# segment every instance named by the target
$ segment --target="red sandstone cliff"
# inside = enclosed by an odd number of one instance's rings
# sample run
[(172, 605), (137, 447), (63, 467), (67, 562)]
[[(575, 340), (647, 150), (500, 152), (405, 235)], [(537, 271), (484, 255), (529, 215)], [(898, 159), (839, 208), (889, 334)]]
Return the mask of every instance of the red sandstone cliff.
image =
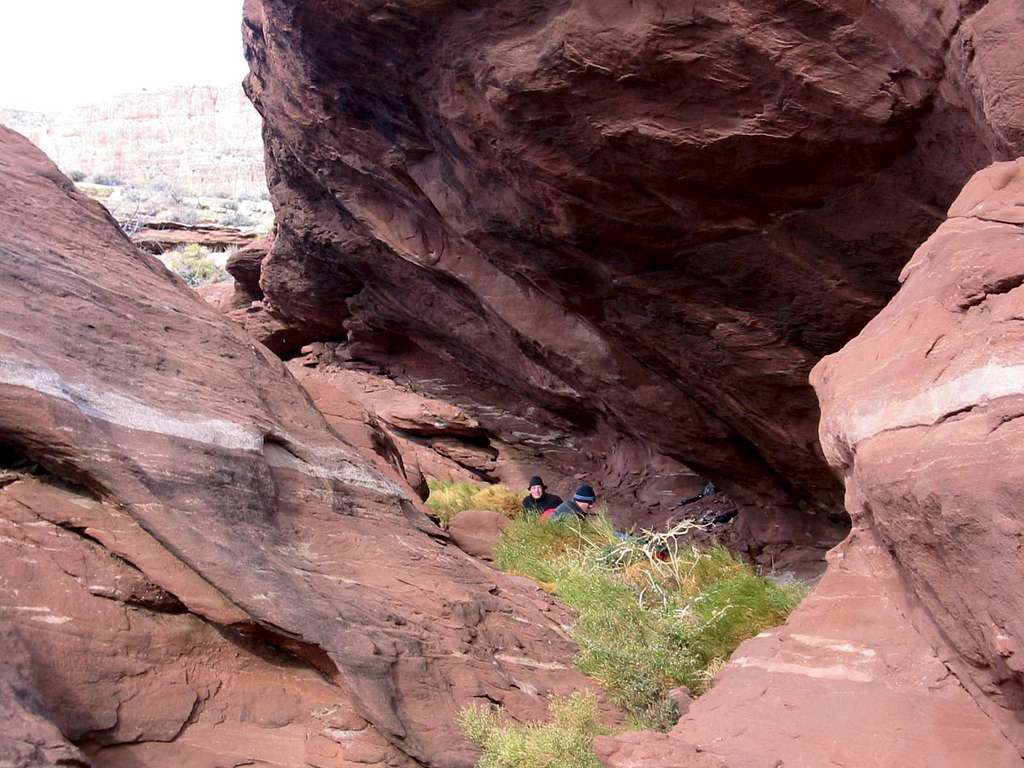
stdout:
[(302, 340), (347, 340), (355, 356), (380, 363), (421, 390), (457, 401), (494, 434), (560, 466), (564, 478), (588, 472), (614, 493), (655, 480), (662, 485), (641, 506), (669, 505), (684, 493), (672, 478), (691, 478), (686, 466), (726, 487), (751, 512), (744, 520), (769, 557), (794, 540), (826, 547), (838, 534), (821, 519), (842, 513), (842, 486), (828, 470), (815, 438), (819, 411), (806, 377), (816, 361), (855, 335), (896, 290), (899, 267), (941, 219), (942, 211), (974, 169), (1024, 150), (1019, 76), (1024, 12), (1014, 0), (794, 4), (777, 0), (683, 3), (565, 0), (553, 4), (503, 0), (481, 4), (361, 0), (248, 0), (244, 30), (251, 71), (246, 87), (262, 116), (279, 237), (259, 276), (266, 309)]
[(994, 165), (974, 176), (950, 209), (948, 220), (920, 247), (901, 273), (901, 291), (844, 350), (821, 361), (811, 378), (822, 400), (821, 439), (827, 458), (845, 477), (848, 508), (854, 519), (874, 530), (881, 546), (891, 553), (909, 592), (920, 602), (914, 624), (945, 653), (944, 662), (1020, 749), (1024, 751), (1024, 563), (1021, 547), (1024, 519), (1021, 496), (1024, 485), (1024, 232), (1024, 159)]
[(602, 761), (611, 768), (741, 768), (842, 765), (863, 768), (984, 768), (1024, 766), (1022, 627), (1024, 561), (1021, 556), (1024, 418), (1024, 159), (994, 165), (975, 175), (951, 207), (947, 221), (920, 247), (901, 273), (902, 289), (854, 340), (816, 365), (811, 377), (822, 403), (821, 440), (830, 463), (842, 473), (854, 529), (849, 538), (831, 552), (826, 577), (785, 624), (741, 645), (705, 696), (698, 700), (670, 734), (633, 734), (598, 741)]
[(459, 708), (474, 700), (501, 702), (519, 716), (538, 717), (546, 708), (545, 695), (591, 685), (570, 663), (576, 649), (561, 627), (569, 617), (543, 593), (473, 561), (447, 542), (395, 474), (338, 438), (281, 363), (149, 256), (133, 247), (102, 207), (76, 190), (51, 162), (19, 135), (0, 127), (0, 694), (0, 764), (26, 768), (43, 765), (200, 766), (259, 763), (280, 766), (472, 766), (476, 754), (453, 722)]

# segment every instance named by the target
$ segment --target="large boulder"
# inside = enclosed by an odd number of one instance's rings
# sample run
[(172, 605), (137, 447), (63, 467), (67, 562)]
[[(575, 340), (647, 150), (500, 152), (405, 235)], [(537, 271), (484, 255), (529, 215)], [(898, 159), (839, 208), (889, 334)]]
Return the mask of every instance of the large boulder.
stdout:
[(1024, 159), (994, 165), (975, 175), (951, 207), (947, 221), (920, 247), (901, 273), (902, 289), (883, 311), (846, 348), (820, 362), (811, 378), (822, 402), (821, 438), (827, 458), (846, 480), (848, 509), (853, 517), (876, 530), (881, 545), (891, 552), (919, 609), (914, 615), (919, 628), (944, 650), (946, 664), (1020, 749), (1024, 749), (1024, 566), (1020, 545), (1024, 530), (1024, 210)]
[(902, 272), (900, 293), (844, 350), (821, 361), (811, 375), (822, 404), (820, 434), (826, 456), (846, 482), (846, 502), (855, 527), (847, 540), (830, 553), (828, 570), (821, 583), (781, 627), (741, 644), (706, 695), (696, 701), (670, 734), (636, 734), (598, 740), (598, 753), (609, 768), (766, 768), (770, 766), (856, 765), (860, 768), (917, 768), (1024, 765), (1024, 727), (1022, 723), (1022, 559), (1024, 458), (1024, 162), (995, 163), (972, 178), (949, 210), (949, 219), (919, 248)]
[[(318, 765), (401, 764), (408, 757), (423, 765), (470, 767), (478, 754), (454, 725), (458, 709), (474, 700), (502, 702), (515, 717), (537, 717), (546, 711), (545, 694), (569, 692), (590, 685), (570, 664), (576, 649), (560, 627), (568, 618), (544, 596), (476, 562), (448, 543), (396, 475), (373, 463), (335, 434), (279, 360), (205, 302), (154, 258), (134, 248), (101, 206), (76, 191), (51, 162), (19, 135), (0, 127), (0, 460), (21, 478), (0, 490), (0, 624), (11, 627), (30, 654), (31, 705), (0, 729), (18, 750), (14, 766), (37, 765), (25, 746), (45, 737), (46, 759), (78, 756), (29, 717), (47, 719), (104, 765), (233, 764), (253, 761), (291, 766), (273, 750), (309, 742)], [(248, 724), (292, 726), (286, 741), (262, 741)], [(218, 723), (241, 723), (226, 743)], [(178, 763), (185, 742), (197, 751)], [(292, 715), (273, 691), (295, 704)], [(329, 744), (312, 737), (327, 727)], [(236, 664), (254, 671), (235, 677)]]
[(543, 3), (497, 0), (482, 5), (418, 0), (249, 0), (244, 8), (248, 92), (261, 113), (279, 235), (260, 272), (266, 311), (311, 338), (346, 340), (359, 355), (408, 377), (419, 390), (465, 406), (493, 436), (562, 463), (561, 477), (588, 474), (628, 511), (633, 500), (670, 509), (696, 474), (713, 480), (750, 509), (781, 513), (744, 516), (768, 563), (795, 539), (824, 548), (846, 531), (820, 523), (827, 514), (842, 514), (842, 487), (822, 457), (816, 436), (819, 410), (806, 376), (815, 362), (856, 334), (896, 291), (899, 267), (941, 220), (942, 212), (973, 170), (1024, 151), (1019, 66), (1024, 17), (1019, 1), (965, 2), (725, 0), (676, 3), (576, 0)]
[(449, 531), (454, 543), (470, 555), (486, 560), (494, 560), (495, 549), (501, 538), (503, 532), (511, 522), (508, 517), (492, 510), (465, 510), (454, 517), (449, 524)]

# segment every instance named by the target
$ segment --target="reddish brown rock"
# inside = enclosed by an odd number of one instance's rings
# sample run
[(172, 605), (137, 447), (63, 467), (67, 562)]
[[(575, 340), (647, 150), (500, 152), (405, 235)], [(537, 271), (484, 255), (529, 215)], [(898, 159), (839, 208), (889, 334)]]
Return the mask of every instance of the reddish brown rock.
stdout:
[[(217, 722), (259, 723), (273, 729), (292, 705), (270, 706), (270, 680), (295, 668), (314, 687), (302, 707), (321, 696), (336, 696), (383, 739), (376, 747), (351, 736), (345, 720), (324, 725), (337, 750), (304, 760), (322, 765), (394, 764), (398, 751), (423, 764), (469, 768), (478, 754), (453, 723), (459, 708), (476, 699), (501, 702), (514, 717), (540, 717), (546, 694), (567, 693), (590, 684), (570, 665), (576, 649), (560, 627), (569, 617), (539, 592), (473, 561), (447, 541), (395, 479), (331, 431), (280, 361), (205, 303), (153, 258), (135, 249), (100, 205), (78, 193), (50, 162), (16, 133), (0, 128), (0, 454), (6, 463), (36, 464), (98, 505), (37, 503), (22, 495), (22, 483), (6, 484), (1, 521), (4, 621), (53, 651), (31, 659), (40, 701), (52, 713), (52, 722), (104, 765), (173, 765), (188, 743), (189, 757), (180, 763), (207, 766), (238, 757), (241, 762), (250, 747), (266, 756), (299, 744), (334, 750), (322, 740), (308, 740), (316, 716), (299, 706), (287, 741), (250, 746), (258, 738), (248, 725), (223, 741)], [(190, 669), (176, 649), (197, 640), (255, 666), (251, 679)], [(203, 720), (215, 680), (236, 688), (229, 711)], [(62, 648), (94, 654), (98, 658), (64, 666)], [(213, 757), (225, 744), (247, 744), (227, 758)], [(165, 648), (161, 639), (180, 631), (183, 635)], [(257, 644), (238, 649), (237, 633)], [(76, 544), (65, 552), (56, 544), (70, 538)], [(102, 603), (87, 603), (82, 589)]]
[(219, 282), (203, 284), (196, 288), (196, 292), (207, 302), (222, 312), (229, 312), (238, 307), (236, 290), (234, 282), (230, 280), (224, 280)]
[(488, 510), (465, 510), (454, 517), (449, 524), (449, 532), (454, 543), (468, 554), (486, 560), (493, 560), (495, 548), (501, 537), (502, 532), (509, 526), (511, 520), (500, 513)]
[(263, 293), (259, 286), (260, 267), (273, 244), (273, 235), (267, 235), (253, 240), (232, 254), (227, 260), (225, 269), (232, 275), (239, 290), (254, 300), (263, 299)]
[(228, 316), (244, 329), (246, 333), (277, 355), (284, 356), (292, 353), (310, 340), (308, 334), (287, 325), (266, 311), (265, 302), (258, 300), (245, 303), (245, 295), (236, 290), (232, 299), (233, 304), (241, 303), (242, 305), (230, 310)]
[(742, 644), (716, 678), (713, 689), (695, 701), (670, 734), (637, 733), (596, 740), (602, 762), (611, 768), (810, 768), (835, 765), (862, 768), (1020, 768), (1024, 761), (1005, 735), (968, 694), (908, 618), (915, 609), (894, 561), (870, 528), (859, 528), (829, 555), (830, 566), (822, 582), (781, 627), (764, 633)]
[(131, 240), (135, 245), (150, 253), (160, 254), (189, 245), (198, 245), (214, 250), (226, 250), (230, 248), (242, 248), (253, 243), (259, 236), (254, 233), (244, 233), (235, 228), (210, 225), (189, 225), (169, 222), (152, 222), (131, 235)]
[(35, 676), (22, 637), (0, 617), (0, 723), (0, 766), (87, 766), (88, 762), (79, 750), (72, 746), (51, 720), (53, 716), (36, 692)]
[[(83, 494), (55, 486), (50, 479), (26, 478), (0, 490), (0, 624), (20, 636), (24, 668), (35, 672), (36, 684), (22, 689), (51, 703), (47, 751), (56, 751), (64, 735), (72, 740), (100, 767), (177, 766), (195, 768), (251, 762), (297, 768), (315, 764), (353, 768), (371, 755), (373, 764), (411, 768), (414, 764), (353, 711), (349, 692), (260, 635), (230, 624), (248, 618), (236, 610), (205, 603), (204, 590), (213, 602), (224, 599), (153, 539), (128, 515)], [(204, 602), (206, 613), (224, 624), (218, 627), (186, 611), (181, 602), (149, 580), (141, 571), (156, 573), (189, 603)], [(17, 756), (8, 765), (86, 765), (86, 758), (69, 747), (59, 756), (80, 762), (57, 763)], [(12, 724), (9, 719), (0, 730), (9, 735)]]
[(404, 0), (384, 6), (368, 0), (248, 0), (244, 32), (250, 69), (247, 90), (264, 117), (270, 186), (278, 214), (278, 236), (259, 278), (270, 314), (314, 339), (348, 339), (355, 357), (380, 363), (424, 393), (463, 406), (494, 438), (559, 460), (567, 478), (586, 473), (625, 508), (648, 478), (658, 490), (639, 496), (668, 510), (697, 475), (713, 479), (750, 510), (772, 511), (769, 521), (746, 521), (767, 560), (796, 539), (814, 547), (835, 542), (842, 531), (815, 517), (842, 513), (842, 486), (828, 470), (815, 437), (819, 413), (806, 377), (814, 363), (853, 336), (896, 290), (898, 268), (935, 225), (965, 179), (980, 166), (1024, 151), (1017, 62), (1024, 28), (1017, 0), (791, 4), (777, 0), (681, 3), (574, 0), (545, 5), (501, 0), (482, 7)]
[(854, 519), (876, 530), (881, 545), (891, 553), (919, 609), (913, 614), (917, 625), (943, 654), (943, 660), (1018, 748), (1024, 750), (1024, 564), (1020, 548), (1024, 527), (1021, 499), (1024, 481), (1024, 279), (1024, 159), (991, 166), (975, 176), (950, 208), (948, 220), (919, 248), (901, 274), (902, 287), (894, 299), (851, 343), (816, 366), (812, 379), (822, 401), (821, 439), (827, 456), (847, 482), (847, 507)]
[(332, 357), (332, 351), (325, 345), (316, 344), (309, 355), (289, 360), (288, 367), (335, 431), (347, 441), (370, 455), (376, 455), (406, 479), (410, 486), (424, 499), (428, 493), (426, 478), (431, 477), (468, 482), (481, 482), (481, 476), (433, 449), (433, 440), (445, 435), (444, 426), (451, 424), (456, 435), (465, 434), (473, 422), (462, 412), (450, 404), (420, 396), (380, 374), (321, 362)]

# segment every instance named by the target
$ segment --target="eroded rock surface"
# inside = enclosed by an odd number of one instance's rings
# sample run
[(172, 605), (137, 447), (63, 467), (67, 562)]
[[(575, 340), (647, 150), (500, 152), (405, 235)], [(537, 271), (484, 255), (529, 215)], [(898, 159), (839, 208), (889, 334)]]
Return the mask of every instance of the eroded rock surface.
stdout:
[(1024, 182), (1024, 159), (993, 165), (975, 176), (950, 208), (948, 220), (922, 245), (902, 271), (900, 292), (854, 341), (816, 367), (812, 380), (822, 400), (821, 438), (827, 457), (845, 477), (850, 514), (875, 527), (881, 544), (891, 552), (911, 593), (921, 602), (915, 623), (945, 652), (944, 660), (1019, 748), (1024, 749), (1024, 562), (1020, 548), (1024, 525), (1021, 498), (1024, 481)]
[(806, 377), (815, 362), (853, 336), (896, 290), (898, 269), (938, 223), (946, 206), (973, 170), (1024, 150), (1018, 69), (1024, 20), (1017, 0), (792, 4), (778, 0), (673, 3), (579, 0), (539, 3), (505, 0), (472, 5), (405, 0), (385, 5), (369, 0), (248, 0), (244, 30), (251, 73), (246, 87), (261, 114), (279, 234), (259, 276), (266, 312), (311, 339), (347, 340), (355, 357), (384, 365), (425, 393), (464, 406), (494, 436), (556, 460), (565, 449), (564, 477), (585, 472), (615, 493), (656, 506), (687, 496), (695, 475), (712, 479), (750, 509), (782, 510), (766, 522), (747, 522), (774, 556), (794, 540), (820, 547), (836, 542), (840, 530), (821, 522), (821, 513), (841, 512), (842, 486), (828, 470), (815, 438), (819, 411)]
[(894, 562), (871, 529), (860, 528), (829, 555), (829, 568), (822, 582), (782, 626), (743, 643), (717, 677), (713, 690), (696, 700), (670, 734), (635, 733), (596, 740), (602, 763), (612, 768), (812, 768), (835, 765), (862, 768), (1020, 768), (1024, 762), (996, 724), (978, 706), (907, 617), (913, 608)]
[(449, 530), (453, 541), (467, 553), (485, 560), (493, 560), (496, 547), (501, 537), (502, 532), (510, 523), (509, 519), (497, 512), (489, 510), (465, 510), (451, 520)]
[[(414, 764), (353, 710), (349, 691), (250, 628), (221, 627), (187, 611), (174, 595), (157, 585), (141, 572), (158, 573), (164, 583), (194, 600), (202, 581), (142, 530), (128, 514), (50, 480), (27, 477), (0, 490), (0, 583), (4, 591), (0, 622), (22, 642), (25, 667), (34, 672), (36, 683), (23, 689), (50, 703), (51, 751), (63, 736), (77, 743), (98, 767), (177, 766), (195, 768), (251, 762), (282, 768), (301, 768), (313, 764), (352, 767), (365, 764), (411, 768)], [(17, 758), (5, 765), (28, 766), (58, 764)], [(9, 734), (12, 724), (7, 720), (0, 730)]]
[(917, 251), (902, 272), (900, 293), (854, 340), (816, 366), (811, 379), (822, 401), (821, 439), (827, 456), (844, 477), (854, 531), (830, 556), (825, 579), (781, 627), (741, 644), (707, 695), (695, 702), (670, 735), (636, 734), (598, 741), (600, 757), (611, 768), (743, 768), (849, 766), (853, 767), (1024, 766), (1020, 673), (1021, 609), (1020, 502), (1024, 379), (1021, 375), (1024, 334), (1024, 160), (993, 165), (973, 177), (951, 207), (948, 219)]
[[(543, 594), (475, 562), (448, 543), (397, 479), (336, 436), (280, 361), (193, 293), (154, 258), (132, 247), (102, 207), (80, 194), (43, 155), (17, 134), (0, 128), (0, 457), (45, 468), (53, 483), (72, 482), (78, 498), (59, 503), (25, 501), (35, 484), (5, 481), (0, 522), (4, 527), (0, 616), (30, 647), (53, 649), (31, 657), (36, 693), (66, 737), (88, 752), (119, 753), (119, 765), (165, 765), (189, 751), (183, 764), (210, 765), (225, 730), (235, 732), (239, 761), (262, 759), (275, 766), (294, 763), (266, 756), (326, 727), (337, 732), (309, 747), (336, 749), (316, 764), (401, 764), (402, 753), (425, 765), (470, 767), (477, 755), (453, 724), (457, 709), (475, 699), (500, 702), (516, 717), (540, 717), (547, 692), (567, 693), (589, 684), (570, 664), (576, 649), (560, 627), (568, 618)], [(188, 670), (197, 644), (238, 659), (236, 692), (219, 700), (210, 677)], [(280, 721), (285, 741), (260, 744), (249, 724), (285, 718), (263, 682), (275, 667), (300, 670), (281, 695), (296, 712)], [(315, 715), (328, 699), (342, 701), (359, 720), (335, 722)], [(358, 758), (367, 742), (346, 732), (371, 725), (379, 760)], [(237, 633), (293, 661), (272, 660), (232, 639)], [(96, 654), (84, 671), (64, 665), (65, 654)], [(47, 747), (69, 749), (54, 737)]]

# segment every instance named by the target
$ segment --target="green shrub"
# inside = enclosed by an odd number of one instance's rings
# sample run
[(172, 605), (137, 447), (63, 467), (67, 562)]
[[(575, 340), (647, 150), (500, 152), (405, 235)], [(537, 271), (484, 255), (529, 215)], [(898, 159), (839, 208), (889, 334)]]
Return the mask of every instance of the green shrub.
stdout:
[(779, 585), (749, 572), (736, 575), (708, 584), (692, 601), (693, 619), (686, 639), (687, 645), (697, 660), (699, 669), (705, 670), (725, 660), (743, 640), (754, 636), (765, 629), (781, 624), (806, 593), (806, 588), (800, 585)]
[(478, 764), (479, 768), (602, 768), (591, 746), (594, 736), (610, 733), (598, 723), (598, 702), (593, 694), (576, 693), (565, 699), (555, 698), (549, 703), (551, 723), (513, 723), (489, 707), (474, 705), (466, 708), (460, 714), (459, 723), (467, 737), (482, 748), (485, 753)]
[(699, 549), (682, 543), (691, 526), (681, 525), (668, 532), (625, 537), (617, 534), (604, 514), (593, 520), (541, 522), (523, 518), (512, 522), (495, 549), (495, 562), (501, 569), (536, 579), (578, 613), (572, 633), (581, 651), (576, 663), (582, 671), (604, 684), (614, 701), (630, 714), (636, 727), (666, 730), (676, 722), (677, 714), (666, 693), (672, 688), (684, 684), (698, 694), (706, 689), (714, 673), (742, 640), (781, 623), (804, 595), (802, 585), (780, 586), (755, 574), (752, 568), (723, 548)]
[(169, 263), (170, 268), (185, 280), (191, 287), (195, 288), (206, 283), (217, 282), (227, 278), (227, 273), (211, 258), (209, 250), (196, 244), (192, 244), (179, 251), (175, 252)]
[(85, 172), (78, 170), (72, 170), (67, 173), (67, 176), (74, 182), (79, 182), (84, 181), (87, 175)]
[(452, 519), (459, 513), (468, 509), (494, 510), (510, 517), (518, 516), (522, 504), (510, 488), (501, 484), (481, 486), (469, 483), (428, 478), (428, 487), (430, 491), (426, 504), (437, 513), (441, 526), (446, 528)]

